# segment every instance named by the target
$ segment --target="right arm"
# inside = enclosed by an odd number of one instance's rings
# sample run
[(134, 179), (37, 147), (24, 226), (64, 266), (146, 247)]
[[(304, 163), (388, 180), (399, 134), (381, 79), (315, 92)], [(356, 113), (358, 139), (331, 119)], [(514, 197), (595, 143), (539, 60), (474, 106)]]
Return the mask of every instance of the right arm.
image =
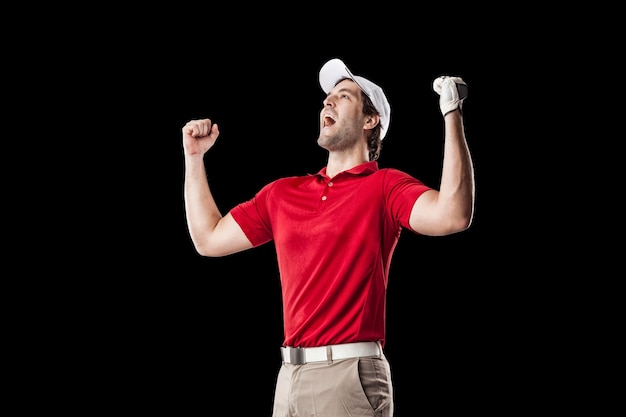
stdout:
[(219, 135), (219, 129), (217, 124), (213, 124), (210, 119), (190, 120), (182, 129), (184, 157), (185, 163), (184, 190), (184, 198), (187, 224), (190, 235), (195, 248), (200, 255), (213, 257), (229, 255), (252, 247), (251, 243), (243, 232), (238, 224), (229, 213), (222, 216), (211, 193), (204, 164), (204, 155), (213, 146)]

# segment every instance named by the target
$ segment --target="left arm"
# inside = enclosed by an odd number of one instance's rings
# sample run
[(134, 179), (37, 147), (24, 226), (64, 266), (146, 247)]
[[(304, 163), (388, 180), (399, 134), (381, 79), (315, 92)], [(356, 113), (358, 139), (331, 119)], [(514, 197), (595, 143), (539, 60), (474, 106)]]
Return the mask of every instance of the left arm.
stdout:
[(412, 209), (409, 223), (413, 230), (423, 235), (436, 236), (443, 236), (463, 231), (469, 228), (473, 220), (475, 195), (474, 169), (465, 134), (461, 109), (462, 103), (466, 95), (466, 90), (457, 89), (457, 85), (453, 80), (459, 81), (465, 85), (460, 78), (446, 77), (439, 77), (440, 85), (435, 80), (435, 90), (441, 95), (440, 102), (441, 110), (444, 115), (445, 131), (445, 140), (441, 182), (439, 190), (430, 190), (422, 194), (415, 203)]

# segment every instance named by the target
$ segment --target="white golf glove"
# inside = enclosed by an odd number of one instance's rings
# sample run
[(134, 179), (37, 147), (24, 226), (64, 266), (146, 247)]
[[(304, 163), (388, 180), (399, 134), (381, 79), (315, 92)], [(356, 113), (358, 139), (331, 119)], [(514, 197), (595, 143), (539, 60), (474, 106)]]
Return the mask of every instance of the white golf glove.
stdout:
[(444, 116), (448, 113), (457, 109), (458, 108), (462, 110), (463, 99), (467, 98), (468, 90), (466, 83), (459, 77), (445, 76), (440, 76), (433, 81), (433, 88), (436, 93), (440, 95), (439, 103), (441, 111)]

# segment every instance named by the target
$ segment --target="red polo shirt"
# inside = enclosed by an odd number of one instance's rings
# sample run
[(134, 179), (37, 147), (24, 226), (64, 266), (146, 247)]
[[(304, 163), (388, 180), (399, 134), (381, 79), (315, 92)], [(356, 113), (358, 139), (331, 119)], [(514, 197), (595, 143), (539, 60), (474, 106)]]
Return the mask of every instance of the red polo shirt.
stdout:
[(408, 223), (413, 204), (422, 193), (430, 188), (404, 172), (391, 168), (379, 169), (376, 161), (370, 161), (329, 178), (324, 167), (315, 175), (298, 176), (279, 179), (266, 185), (249, 201), (239, 204), (230, 212), (255, 247), (274, 239), (282, 289), (285, 346), (306, 347), (365, 341), (385, 341), (385, 322), (386, 292), (391, 258), (402, 228), (410, 229)]

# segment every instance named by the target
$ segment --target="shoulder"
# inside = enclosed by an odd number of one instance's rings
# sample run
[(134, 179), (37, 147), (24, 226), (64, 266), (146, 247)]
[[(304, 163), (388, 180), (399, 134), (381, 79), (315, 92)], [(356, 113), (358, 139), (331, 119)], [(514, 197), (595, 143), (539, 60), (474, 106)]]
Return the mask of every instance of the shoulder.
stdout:
[(396, 168), (381, 168), (375, 173), (386, 181), (409, 180), (418, 181), (415, 177), (408, 173), (404, 171), (400, 170)]
[(299, 186), (299, 185), (308, 183), (316, 180), (316, 176), (311, 174), (305, 174), (307, 175), (290, 176), (278, 178), (270, 182), (264, 186), (261, 190), (263, 192), (268, 192), (274, 190), (283, 190), (287, 188), (291, 188)]

